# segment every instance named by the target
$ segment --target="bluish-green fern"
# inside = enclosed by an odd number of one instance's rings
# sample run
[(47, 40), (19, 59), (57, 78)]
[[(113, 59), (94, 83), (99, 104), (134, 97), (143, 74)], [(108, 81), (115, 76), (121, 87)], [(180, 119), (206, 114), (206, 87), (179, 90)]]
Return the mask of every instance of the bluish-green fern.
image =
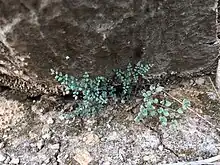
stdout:
[(144, 78), (150, 68), (147, 64), (145, 65), (140, 62), (138, 62), (134, 67), (130, 63), (125, 70), (118, 69), (114, 70), (114, 74), (116, 78), (117, 84), (122, 87), (122, 90), (117, 91), (117, 85), (112, 85), (111, 80), (102, 76), (92, 78), (87, 72), (80, 78), (76, 78), (63, 73), (52, 70), (51, 71), (52, 74), (55, 75), (55, 79), (61, 84), (65, 86), (65, 90), (67, 94), (71, 93), (77, 102), (76, 108), (73, 115), (82, 116), (94, 115), (101, 110), (108, 104), (110, 100), (117, 100), (117, 95), (122, 96), (122, 100), (129, 96), (131, 96), (132, 92), (132, 88), (137, 82), (140, 77)]

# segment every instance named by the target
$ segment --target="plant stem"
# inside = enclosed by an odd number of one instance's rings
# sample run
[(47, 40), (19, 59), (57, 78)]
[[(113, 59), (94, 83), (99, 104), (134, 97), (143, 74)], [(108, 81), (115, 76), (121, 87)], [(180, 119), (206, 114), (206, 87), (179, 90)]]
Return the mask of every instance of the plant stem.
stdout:
[[(200, 118), (202, 119), (210, 125), (216, 127), (215, 125), (214, 125), (203, 117), (192, 109), (193, 108), (188, 108), (188, 110), (189, 110), (195, 114)], [(170, 94), (166, 92), (163, 93), (165, 93), (174, 100), (181, 104), (182, 106), (182, 102), (181, 101)]]
[(212, 77), (209, 77), (210, 83), (211, 81), (212, 86), (216, 93), (220, 101), (220, 97), (219, 93), (216, 88), (211, 78)]

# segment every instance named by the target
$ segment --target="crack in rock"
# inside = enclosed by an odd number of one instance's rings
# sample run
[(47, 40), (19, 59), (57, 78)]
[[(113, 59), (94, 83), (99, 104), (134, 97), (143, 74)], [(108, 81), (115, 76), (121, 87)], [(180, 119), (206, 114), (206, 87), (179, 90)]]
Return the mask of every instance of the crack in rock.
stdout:
[(162, 132), (159, 131), (149, 126), (145, 126), (147, 127), (154, 132), (157, 133), (157, 134), (159, 138), (160, 143), (163, 147), (163, 148), (167, 150), (171, 153), (174, 154), (178, 159), (179, 157), (179, 156), (177, 152), (173, 150), (166, 146), (163, 142), (163, 137)]

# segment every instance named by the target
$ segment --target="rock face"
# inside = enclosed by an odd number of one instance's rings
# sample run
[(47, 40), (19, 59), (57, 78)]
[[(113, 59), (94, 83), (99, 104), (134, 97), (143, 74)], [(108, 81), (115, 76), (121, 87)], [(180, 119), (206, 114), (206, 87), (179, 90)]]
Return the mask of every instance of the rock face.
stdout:
[[(130, 62), (135, 63), (140, 60), (154, 64), (154, 72), (160, 73), (164, 71), (193, 72), (212, 66), (218, 55), (218, 45), (214, 44), (216, 40), (216, 16), (217, 4), (216, 0), (180, 0), (176, 1), (172, 0), (98, 0), (96, 1), (86, 0), (0, 0), (0, 71), (4, 76), (17, 79), (20, 81), (31, 84), (49, 84), (53, 83), (53, 77), (49, 76), (51, 68), (59, 70), (77, 76), (88, 70), (92, 75), (108, 74), (114, 68), (118, 68), (126, 66)], [(6, 78), (2, 78), (1, 82), (6, 84)], [(9, 86), (13, 86), (15, 83), (8, 82)], [(18, 86), (21, 82), (17, 82)]]

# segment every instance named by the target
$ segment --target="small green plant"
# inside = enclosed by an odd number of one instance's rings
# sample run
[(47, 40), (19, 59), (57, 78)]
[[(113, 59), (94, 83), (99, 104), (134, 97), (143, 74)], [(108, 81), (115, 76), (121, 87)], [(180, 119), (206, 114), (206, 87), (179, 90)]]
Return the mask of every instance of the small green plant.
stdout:
[(135, 120), (139, 122), (140, 121), (144, 118), (148, 117), (155, 118), (159, 119), (159, 122), (164, 126), (166, 126), (168, 122), (168, 118), (169, 119), (173, 120), (171, 122), (175, 124), (178, 122), (174, 119), (177, 114), (183, 114), (190, 106), (190, 101), (189, 101), (186, 99), (183, 100), (182, 104), (180, 104), (173, 101), (175, 100), (170, 99), (164, 91), (164, 87), (162, 87), (159, 85), (151, 85), (149, 89), (150, 90), (144, 91), (142, 93), (143, 99), (143, 103), (140, 107), (140, 111), (138, 115), (135, 119)]
[(147, 78), (145, 77), (151, 66), (152, 65), (145, 64), (145, 65), (140, 62), (139, 62), (134, 66), (133, 66), (129, 63), (126, 69), (126, 70), (122, 71), (124, 70), (118, 69), (114, 70), (116, 81), (121, 85), (123, 90), (121, 94), (122, 94), (122, 97), (127, 97), (129, 98), (132, 93), (132, 87), (134, 87), (137, 83), (139, 79), (143, 79)]
[[(108, 104), (110, 100), (117, 100), (116, 94), (121, 95), (123, 100), (132, 94), (132, 88), (139, 79), (144, 77), (148, 71), (150, 67), (149, 65), (145, 65), (139, 62), (133, 67), (130, 63), (124, 71), (119, 69), (113, 71), (118, 85), (112, 85), (110, 79), (100, 76), (93, 78), (86, 72), (82, 77), (78, 79), (72, 76), (67, 75), (57, 71), (51, 70), (52, 75), (55, 75), (55, 79), (61, 84), (65, 86), (65, 90), (67, 94), (71, 93), (75, 99), (77, 103), (75, 110), (73, 115), (80, 116), (89, 116), (94, 115), (101, 110)], [(118, 86), (122, 86), (122, 93), (116, 91)]]
[[(125, 70), (117, 69), (113, 70), (114, 74), (113, 79), (106, 78), (102, 76), (95, 77), (91, 77), (87, 72), (80, 78), (76, 78), (63, 73), (51, 70), (52, 75), (55, 75), (55, 79), (61, 84), (65, 86), (65, 92), (72, 95), (76, 102), (76, 106), (73, 113), (68, 115), (69, 117), (78, 116), (92, 116), (96, 114), (106, 106), (111, 100), (125, 102), (125, 100), (129, 99), (137, 88), (137, 84), (142, 83), (142, 80), (147, 80), (146, 75), (152, 65), (144, 64), (139, 61), (136, 65), (128, 64)], [(181, 105), (174, 104), (174, 100), (169, 99), (169, 98), (164, 91), (164, 88), (159, 85), (150, 85), (149, 90), (142, 90), (143, 103), (140, 107), (140, 111), (135, 120), (140, 121), (144, 118), (149, 117), (158, 119), (162, 125), (166, 126), (169, 119), (176, 114), (181, 114), (190, 107), (190, 103), (188, 100), (184, 99)], [(171, 121), (176, 123), (176, 120)]]
[(67, 94), (71, 93), (75, 99), (77, 103), (76, 110), (75, 108), (74, 115), (79, 116), (86, 116), (93, 115), (95, 114), (105, 106), (108, 102), (110, 98), (116, 98), (115, 91), (115, 89), (111, 86), (110, 85), (109, 80), (104, 77), (100, 76), (99, 76), (95, 78), (91, 78), (89, 74), (87, 72), (81, 77), (83, 78), (78, 79), (72, 76), (67, 75), (60, 72), (55, 72), (53, 69), (51, 73), (55, 75), (55, 79), (60, 83), (65, 86), (65, 91)]

